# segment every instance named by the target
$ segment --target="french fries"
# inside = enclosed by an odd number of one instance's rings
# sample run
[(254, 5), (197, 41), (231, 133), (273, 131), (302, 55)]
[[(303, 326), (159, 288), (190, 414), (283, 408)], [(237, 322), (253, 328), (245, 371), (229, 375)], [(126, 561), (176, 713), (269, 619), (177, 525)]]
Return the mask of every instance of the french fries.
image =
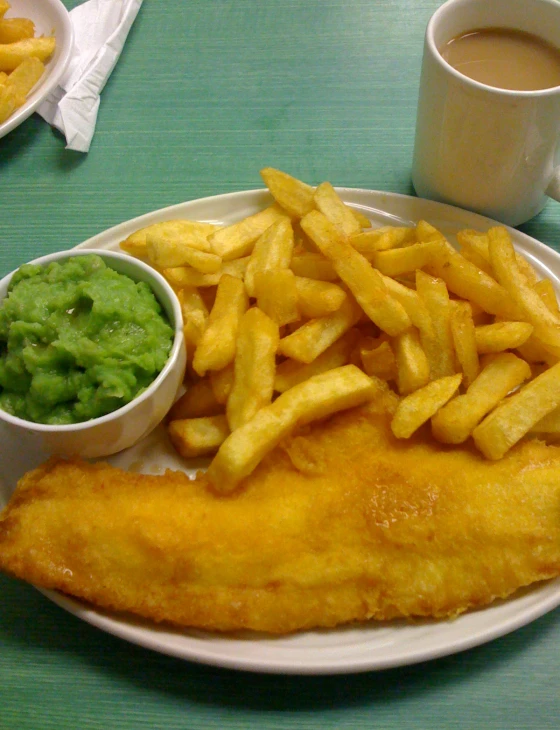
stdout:
[(24, 104), (28, 95), (45, 72), (45, 64), (53, 54), (56, 46), (56, 41), (54, 37), (35, 37), (35, 27), (33, 21), (27, 18), (4, 17), (10, 8), (9, 3), (3, 2), (0, 8), (0, 73), (3, 77), (0, 81), (0, 123), (4, 122), (20, 107)]
[(223, 412), (223, 404), (219, 402), (215, 395), (213, 388), (209, 379), (201, 379), (189, 385), (189, 386), (183, 395), (175, 402), (168, 415), (168, 420), (171, 422), (182, 419), (190, 419), (203, 417), (217, 415)]
[(297, 306), (301, 315), (306, 318), (316, 318), (326, 316), (340, 309), (347, 296), (343, 288), (336, 284), (308, 278), (304, 277), (296, 277), (295, 282), (297, 297)]
[(523, 318), (534, 326), (534, 335), (545, 347), (549, 346), (560, 349), (560, 315), (551, 310), (535, 290), (527, 281), (518, 264), (512, 242), (504, 227), (496, 227), (489, 230), (489, 251), (491, 264), (498, 280), (508, 292), (523, 314)]
[(533, 427), (543, 418), (557, 408), (560, 404), (560, 362), (534, 378), (518, 392), (502, 401), (473, 431), (474, 442), (479, 449), (488, 459), (498, 460)]
[(473, 319), (471, 305), (467, 302), (462, 302), (453, 301), (451, 304), (451, 331), (456, 357), (464, 375), (464, 382), (467, 387), (471, 385), (479, 373), (479, 360), (476, 337), (476, 331)]
[(372, 264), (383, 274), (390, 277), (395, 277), (424, 268), (429, 263), (441, 255), (442, 247), (439, 240), (420, 243), (414, 243), (405, 247), (376, 252), (372, 256)]
[(315, 208), (314, 197), (314, 188), (284, 172), (271, 168), (265, 168), (260, 171), (262, 179), (273, 197), (280, 206), (287, 212), (290, 217), (297, 218), (301, 218)]
[(430, 381), (430, 365), (420, 342), (417, 330), (412, 328), (395, 338), (395, 359), (397, 371), (397, 385), (400, 395), (407, 395), (422, 387)]
[(257, 272), (254, 283), (254, 292), (257, 304), (278, 326), (286, 325), (297, 321), (300, 317), (298, 307), (298, 295), (296, 277), (290, 269), (277, 268), (272, 270)]
[(417, 291), (428, 312), (431, 323), (430, 331), (420, 330), (421, 339), (429, 364), (432, 379), (437, 379), (455, 373), (454, 360), (455, 356), (451, 326), (451, 309), (449, 295), (445, 282), (441, 279), (435, 278), (418, 269), (416, 275), (416, 285)]
[(380, 275), (365, 258), (350, 245), (341, 232), (343, 224), (339, 222), (339, 231), (322, 212), (312, 211), (302, 219), (301, 226), (325, 256), (330, 259), (336, 272), (353, 294), (367, 316), (384, 331), (392, 335), (399, 335), (410, 326), (410, 319), (404, 308), (388, 291)]
[(530, 430), (533, 433), (539, 434), (542, 437), (554, 437), (556, 440), (560, 435), (560, 407), (557, 407), (537, 422)]
[(226, 439), (230, 432), (227, 419), (222, 413), (217, 415), (180, 420), (174, 420), (170, 423), (168, 431), (171, 442), (180, 454), (186, 458), (199, 457), (214, 453)]
[(526, 322), (506, 322), (500, 321), (492, 324), (480, 326), (475, 328), (475, 337), (477, 352), (481, 354), (495, 353), (517, 348), (524, 344), (533, 332), (533, 326)]
[(227, 401), (226, 413), (229, 426), (232, 431), (253, 418), (259, 410), (270, 403), (272, 399), (276, 364), (276, 355), (279, 339), (279, 326), (257, 307), (252, 307), (241, 317), (236, 345), (233, 383)]
[(446, 284), (449, 291), (468, 301), (475, 303), (483, 310), (494, 315), (508, 319), (515, 319), (519, 313), (514, 300), (508, 295), (508, 291), (493, 278), (446, 245), (439, 242), (439, 250), (426, 264), (426, 270), (434, 276), (441, 278)]
[(360, 349), (360, 358), (362, 367), (366, 374), (376, 377), (388, 382), (396, 380), (397, 376), (397, 362), (392, 348), (389, 342), (385, 341), (373, 346), (362, 346)]
[(35, 26), (32, 20), (25, 18), (2, 18), (0, 21), (0, 44), (10, 44), (28, 38), (33, 38), (35, 34)]
[(436, 439), (443, 443), (459, 444), (466, 441), (480, 421), (514, 389), (531, 376), (531, 369), (525, 361), (511, 353), (502, 353), (487, 364), (463, 395), (459, 395), (442, 407), (432, 418), (432, 431)]
[(319, 185), (315, 191), (314, 198), (315, 204), (319, 212), (321, 212), (330, 223), (339, 235), (343, 239), (361, 232), (361, 226), (356, 218), (352, 213), (351, 209), (346, 206), (340, 198), (330, 183), (324, 182)]
[(228, 275), (223, 275), (219, 282), (216, 294), (216, 300), (208, 318), (207, 325), (198, 343), (193, 360), (193, 369), (202, 377), (208, 370), (219, 370), (230, 364), (235, 357), (237, 332), (240, 320), (249, 305), (243, 282), (239, 279)]
[(273, 223), (286, 218), (286, 214), (274, 205), (260, 212), (246, 218), (239, 222), (218, 230), (209, 236), (213, 252), (225, 261), (242, 257), (251, 253), (257, 240)]
[(208, 477), (216, 490), (224, 494), (233, 491), (244, 477), (251, 473), (264, 456), (270, 451), (297, 425), (304, 425), (338, 411), (362, 404), (373, 398), (379, 386), (354, 365), (347, 365), (312, 377), (308, 380), (293, 387), (281, 395), (271, 404), (260, 409), (252, 419), (231, 433), (220, 447), (208, 470)]
[(456, 374), (435, 380), (403, 398), (400, 402), (391, 423), (393, 434), (398, 438), (408, 438), (421, 426), (437, 413), (440, 408), (446, 404), (458, 389), (462, 379), (462, 374)]
[(292, 359), (287, 359), (277, 365), (274, 383), (274, 391), (282, 393), (294, 386), (307, 380), (312, 376), (343, 366), (349, 362), (352, 350), (359, 336), (358, 330), (352, 329), (307, 365)]
[(386, 226), (361, 232), (351, 236), (350, 241), (351, 245), (359, 252), (363, 254), (366, 258), (370, 259), (374, 253), (398, 247), (415, 240), (415, 229), (407, 227)]
[(303, 363), (311, 363), (359, 321), (362, 315), (361, 309), (353, 299), (347, 298), (338, 311), (330, 315), (320, 318), (310, 320), (290, 334), (280, 340), (278, 352), (283, 355)]
[(244, 281), (249, 296), (255, 297), (255, 276), (259, 273), (271, 270), (288, 269), (291, 261), (294, 244), (293, 228), (289, 219), (280, 217), (276, 222), (269, 226), (256, 241), (245, 272)]
[(313, 187), (279, 170), (267, 167), (260, 172), (275, 203), (225, 228), (199, 221), (164, 221), (134, 232), (120, 244), (123, 249), (159, 268), (177, 291), (183, 313), (189, 365), (185, 391), (167, 415), (170, 438), (178, 452), (187, 458), (213, 454), (207, 477), (217, 492), (230, 493), (286, 435), (306, 423), (369, 401), (371, 410), (380, 391), (392, 393), (390, 424), (395, 437), (407, 440), (423, 426), (431, 425), (431, 437), (444, 444), (461, 445), (470, 439), (485, 458), (498, 459), (527, 434), (557, 439), (560, 432), (560, 314), (553, 282), (538, 279), (534, 268), (513, 247), (507, 229), (498, 227), (482, 232), (466, 230), (457, 233), (460, 252), (427, 220), (413, 226), (384, 226), (374, 230), (362, 213), (347, 206), (329, 182)]

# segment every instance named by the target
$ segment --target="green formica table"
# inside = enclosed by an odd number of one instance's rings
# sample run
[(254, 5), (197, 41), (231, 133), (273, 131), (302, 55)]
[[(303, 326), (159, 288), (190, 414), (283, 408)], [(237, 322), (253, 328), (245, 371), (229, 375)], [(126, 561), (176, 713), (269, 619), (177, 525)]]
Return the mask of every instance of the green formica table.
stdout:
[[(95, 136), (88, 155), (65, 150), (64, 139), (35, 114), (0, 141), (0, 275), (37, 256), (74, 246), (109, 227), (158, 208), (209, 195), (262, 187), (258, 169), (273, 165), (314, 184), (327, 180), (337, 185), (411, 194), (410, 170), (424, 29), (439, 0), (145, 0), (119, 61), (103, 93)], [(468, 651), (413, 666), (342, 676), (290, 676), (250, 673), (201, 665), (153, 652), (96, 629), (57, 606), (32, 587), (0, 575), (0, 730), (178, 729), (393, 728), (400, 730), (426, 728), (513, 728), (555, 729), (560, 726), (560, 609), (555, 610), (515, 632)], [(539, 216), (522, 227), (525, 232), (553, 247), (560, 247), (560, 205), (551, 201)], [(79, 3), (66, 0), (69, 9)]]

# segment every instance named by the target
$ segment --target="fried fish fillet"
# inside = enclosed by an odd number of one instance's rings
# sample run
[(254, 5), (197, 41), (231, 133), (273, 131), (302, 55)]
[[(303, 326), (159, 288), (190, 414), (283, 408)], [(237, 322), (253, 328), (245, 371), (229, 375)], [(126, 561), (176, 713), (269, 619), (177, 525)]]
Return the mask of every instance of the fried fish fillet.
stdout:
[(468, 448), (441, 447), (423, 433), (404, 443), (391, 435), (388, 416), (366, 406), (336, 416), (290, 438), (266, 458), (235, 494), (226, 497), (215, 494), (201, 473), (195, 481), (176, 471), (157, 476), (128, 473), (105, 464), (54, 459), (24, 476), (0, 519), (0, 569), (37, 585), (60, 590), (106, 608), (128, 611), (158, 621), (213, 630), (251, 629), (281, 633), (360, 620), (405, 617), (450, 617), (510, 595), (523, 585), (560, 575), (560, 448), (532, 440), (519, 445), (499, 462), (488, 462)]

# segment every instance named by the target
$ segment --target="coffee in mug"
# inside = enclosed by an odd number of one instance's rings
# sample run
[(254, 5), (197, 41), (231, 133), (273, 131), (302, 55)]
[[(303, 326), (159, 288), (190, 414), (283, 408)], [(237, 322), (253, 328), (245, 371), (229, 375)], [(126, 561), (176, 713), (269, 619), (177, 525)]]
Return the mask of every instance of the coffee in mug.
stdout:
[(560, 86), (560, 50), (541, 38), (523, 31), (501, 28), (482, 28), (466, 32), (448, 42), (439, 50), (445, 61), (462, 74), (478, 82), (498, 88), (514, 90), (537, 90)]

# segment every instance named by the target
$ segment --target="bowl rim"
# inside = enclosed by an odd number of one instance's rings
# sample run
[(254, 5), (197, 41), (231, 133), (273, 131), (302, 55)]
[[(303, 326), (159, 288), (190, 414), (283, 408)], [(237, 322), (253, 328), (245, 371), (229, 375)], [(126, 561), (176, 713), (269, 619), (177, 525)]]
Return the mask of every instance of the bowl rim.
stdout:
[[(151, 279), (158, 283), (169, 298), (174, 321), (171, 323), (174, 329), (173, 342), (165, 365), (156, 377), (144, 391), (126, 404), (108, 414), (73, 424), (65, 424), (57, 425), (37, 423), (14, 416), (0, 408), (0, 419), (13, 426), (42, 433), (67, 433), (84, 431), (92, 427), (100, 426), (127, 414), (145, 401), (151, 398), (176, 364), (184, 344), (182, 311), (177, 295), (171, 286), (160, 273), (144, 262), (127, 254), (114, 251), (82, 248), (59, 251), (39, 257), (21, 265), (33, 264), (42, 265), (63, 259), (94, 254), (102, 258), (124, 261), (129, 265), (137, 268)], [(21, 268), (19, 267), (0, 279), (0, 290), (8, 287), (12, 277)], [(154, 295), (164, 310), (166, 309), (152, 287)], [(6, 297), (0, 295), (0, 303)], [(130, 278), (134, 277), (124, 273)]]
[[(57, 49), (55, 57), (49, 61), (47, 65), (48, 73), (31, 91), (25, 102), (20, 108), (15, 110), (10, 117), (0, 124), (0, 138), (7, 135), (29, 118), (56, 88), (69, 65), (75, 45), (75, 37), (74, 28), (69, 11), (61, 0), (43, 0), (43, 12), (49, 12), (60, 24), (62, 28), (62, 43), (57, 36)], [(18, 10), (11, 5), (11, 11)], [(15, 17), (11, 12), (9, 17)]]

